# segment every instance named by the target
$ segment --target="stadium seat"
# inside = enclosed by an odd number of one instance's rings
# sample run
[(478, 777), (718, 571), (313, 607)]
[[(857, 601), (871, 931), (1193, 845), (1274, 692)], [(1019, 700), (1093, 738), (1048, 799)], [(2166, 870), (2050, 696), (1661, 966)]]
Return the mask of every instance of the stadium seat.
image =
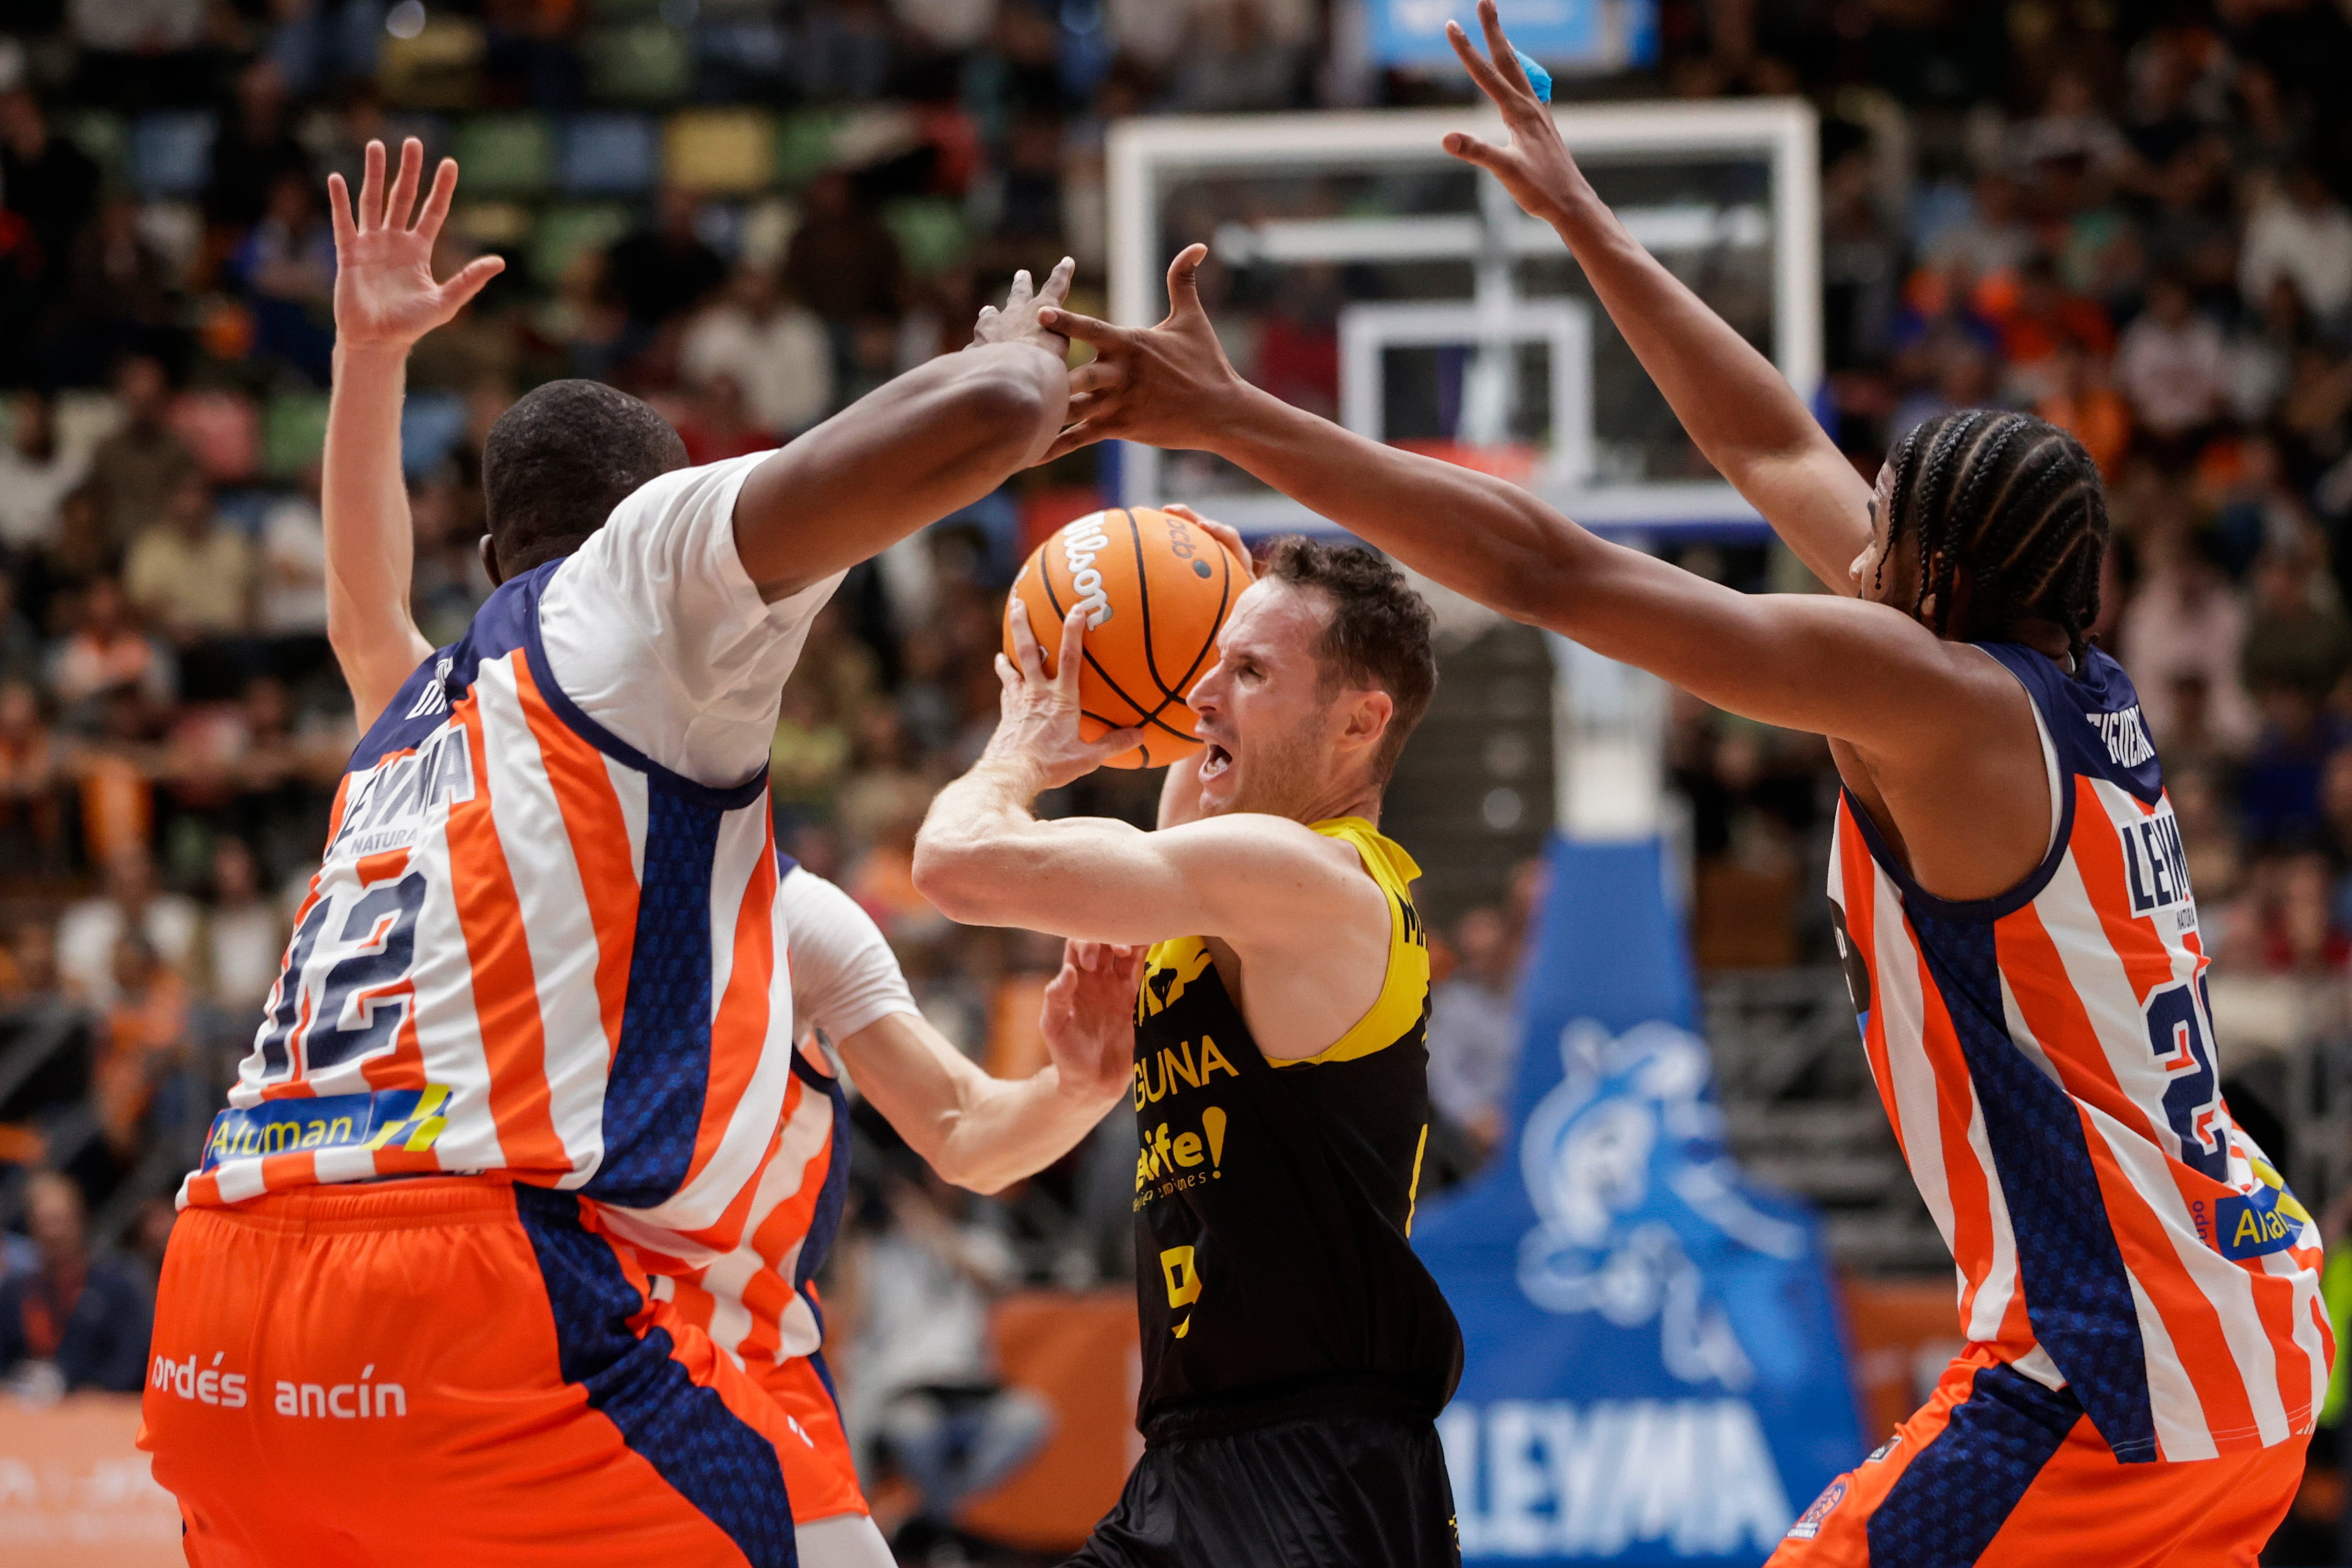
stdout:
[(783, 30), (771, 18), (757, 16), (712, 20), (706, 6), (705, 17), (693, 30), (693, 48), (697, 65), (695, 95), (698, 101), (717, 103), (772, 98), (781, 83), (787, 44)]
[(958, 265), (971, 254), (971, 236), (961, 204), (943, 197), (907, 197), (889, 203), (881, 214), (898, 242), (908, 268), (918, 277), (934, 276)]
[(502, 201), (464, 202), (452, 214), (451, 225), (461, 237), (480, 248), (506, 252), (515, 251), (528, 245), (534, 232), (535, 219), (531, 208), (518, 203)]
[(266, 407), (263, 417), (261, 466), (265, 477), (289, 482), (321, 455), (326, 426), (328, 398), (324, 392), (288, 392), (272, 396)]
[(260, 447), (258, 413), (250, 399), (237, 392), (214, 390), (184, 392), (172, 402), (165, 423), (185, 442), (208, 476), (222, 484), (250, 478), (257, 471)]
[(666, 183), (697, 192), (719, 194), (748, 194), (765, 190), (772, 181), (776, 137), (772, 117), (757, 109), (740, 108), (686, 110), (672, 116), (666, 127), (664, 169)]
[(416, 392), (404, 399), (401, 417), (402, 465), (404, 474), (412, 479), (429, 472), (444, 462), (466, 434), (468, 416), (465, 398), (455, 392)]
[(632, 221), (628, 209), (616, 204), (574, 204), (553, 206), (542, 214), (535, 232), (529, 259), (531, 274), (545, 285), (553, 286), (582, 252), (604, 247), (628, 231)]
[(651, 105), (675, 102), (686, 97), (692, 84), (693, 64), (687, 34), (658, 22), (639, 22), (595, 27), (583, 41), (591, 97), (601, 102)]
[(480, 24), (466, 18), (445, 16), (431, 18), (414, 38), (387, 37), (383, 43), (378, 68), (378, 86), (388, 103), (409, 108), (447, 110), (469, 110), (479, 102), (486, 40)]
[(659, 181), (661, 165), (659, 133), (655, 121), (641, 116), (623, 114), (593, 114), (573, 117), (562, 128), (557, 178), (562, 191), (574, 195), (636, 195), (651, 191)]
[(130, 172), (132, 183), (142, 196), (191, 196), (202, 191), (209, 181), (211, 154), (215, 131), (215, 118), (208, 111), (173, 110), (142, 114), (132, 127), (130, 143)]
[(476, 116), (459, 125), (450, 151), (463, 167), (467, 192), (477, 196), (535, 197), (543, 193), (552, 180), (555, 163), (555, 135), (546, 118), (536, 113), (520, 112)]
[(834, 164), (835, 139), (844, 119), (839, 112), (814, 109), (785, 116), (778, 121), (774, 174), (777, 183), (793, 190), (804, 185)]
[(118, 182), (125, 175), (129, 149), (129, 131), (121, 116), (101, 110), (89, 110), (61, 115), (59, 128), (64, 136), (98, 164), (102, 176), (110, 184)]

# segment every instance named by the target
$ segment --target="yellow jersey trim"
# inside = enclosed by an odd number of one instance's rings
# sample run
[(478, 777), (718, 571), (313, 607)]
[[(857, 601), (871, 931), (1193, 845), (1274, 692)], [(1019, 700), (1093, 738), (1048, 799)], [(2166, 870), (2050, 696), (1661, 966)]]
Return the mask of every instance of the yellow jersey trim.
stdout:
[(1420, 868), (1401, 846), (1382, 836), (1370, 821), (1356, 816), (1310, 823), (1313, 831), (1345, 841), (1356, 850), (1365, 870), (1387, 898), (1391, 925), (1391, 941), (1382, 986), (1371, 1007), (1333, 1044), (1314, 1055), (1294, 1059), (1265, 1058), (1276, 1069), (1351, 1061), (1370, 1056), (1408, 1037), (1422, 1019), (1430, 989), (1430, 961), (1422, 927), (1411, 897), (1410, 883), (1421, 874)]

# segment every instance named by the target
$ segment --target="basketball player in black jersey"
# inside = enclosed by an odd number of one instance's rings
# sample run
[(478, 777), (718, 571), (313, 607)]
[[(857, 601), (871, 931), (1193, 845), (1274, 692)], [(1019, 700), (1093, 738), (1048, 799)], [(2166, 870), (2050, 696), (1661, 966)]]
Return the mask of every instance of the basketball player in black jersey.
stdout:
[(1425, 1041), (1430, 961), (1408, 887), (1419, 868), (1377, 829), (1382, 788), (1435, 685), (1430, 611), (1396, 570), (1371, 553), (1292, 538), (1276, 544), (1219, 635), (1217, 664), (1187, 695), (1207, 748), (1170, 770), (1158, 832), (1098, 819), (1037, 820), (1031, 801), (1137, 744), (1135, 730), (1081, 741), (1076, 685), (1084, 612), (1066, 622), (1056, 678), (1047, 679), (1025, 614), (1012, 617), (1018, 663), (1001, 660), (1003, 721), (980, 763), (940, 795), (917, 842), (916, 885), (951, 918), (1152, 946), (1138, 1001), (1134, 1094), (1141, 1137), (1134, 1189), (1145, 1451), (1118, 1504), (1074, 1562), (1087, 1568), (1424, 1568), (1458, 1562), (1450, 1490), (1433, 1421), (1459, 1380), (1463, 1347), (1454, 1315), (1409, 1243), (1429, 1118)]

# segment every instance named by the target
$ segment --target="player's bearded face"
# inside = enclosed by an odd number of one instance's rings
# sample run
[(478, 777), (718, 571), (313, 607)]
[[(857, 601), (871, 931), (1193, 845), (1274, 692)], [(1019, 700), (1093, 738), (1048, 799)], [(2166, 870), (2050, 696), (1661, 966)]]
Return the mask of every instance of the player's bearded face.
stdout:
[(1270, 580), (1253, 585), (1240, 599), (1219, 638), (1219, 662), (1188, 695), (1206, 747), (1200, 764), (1201, 807), (1205, 815), (1245, 810), (1303, 819), (1327, 789), (1332, 764), (1330, 705), (1317, 652), (1327, 612), (1315, 597)]

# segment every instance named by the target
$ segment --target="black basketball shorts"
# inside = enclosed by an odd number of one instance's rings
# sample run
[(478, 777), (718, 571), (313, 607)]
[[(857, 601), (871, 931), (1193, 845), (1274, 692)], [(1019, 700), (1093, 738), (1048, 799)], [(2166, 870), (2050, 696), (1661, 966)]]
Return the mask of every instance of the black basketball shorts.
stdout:
[(1427, 1419), (1346, 1410), (1291, 1415), (1250, 1428), (1151, 1441), (1131, 1474), (1120, 1500), (1066, 1568), (1457, 1568), (1460, 1556), (1451, 1490), (1440, 1438)]

